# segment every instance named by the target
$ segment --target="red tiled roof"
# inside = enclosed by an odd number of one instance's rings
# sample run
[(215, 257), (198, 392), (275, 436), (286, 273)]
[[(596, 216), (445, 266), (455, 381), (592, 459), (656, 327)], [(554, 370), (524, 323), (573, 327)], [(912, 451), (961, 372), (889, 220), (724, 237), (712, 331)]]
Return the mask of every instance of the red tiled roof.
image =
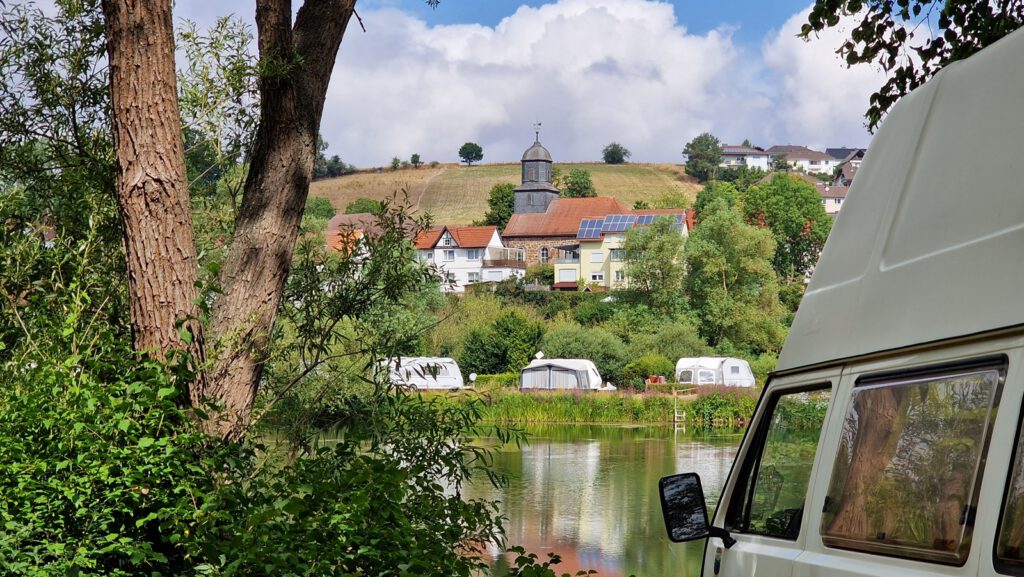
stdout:
[(786, 145), (777, 145), (768, 149), (766, 152), (771, 155), (778, 156), (785, 156), (786, 160), (790, 161), (802, 159), (819, 161), (824, 160), (835, 160), (832, 156), (822, 152), (810, 149), (804, 146)]
[(824, 198), (845, 198), (848, 190), (847, 186), (826, 185), (818, 187), (819, 194)]
[(635, 209), (628, 212), (637, 215), (685, 215), (686, 211), (685, 209)]
[(575, 237), (579, 229), (580, 221), (584, 218), (597, 218), (612, 214), (627, 213), (626, 209), (614, 198), (597, 197), (595, 198), (559, 198), (552, 201), (545, 213), (539, 214), (514, 214), (503, 232), (502, 237), (535, 237), (566, 236)]
[(445, 230), (449, 231), (458, 248), (484, 248), (488, 246), (496, 230), (496, 226), (472, 226), (458, 227), (452, 226), (426, 230), (422, 232), (416, 237), (415, 244), (416, 248), (422, 250), (433, 248), (441, 238)]

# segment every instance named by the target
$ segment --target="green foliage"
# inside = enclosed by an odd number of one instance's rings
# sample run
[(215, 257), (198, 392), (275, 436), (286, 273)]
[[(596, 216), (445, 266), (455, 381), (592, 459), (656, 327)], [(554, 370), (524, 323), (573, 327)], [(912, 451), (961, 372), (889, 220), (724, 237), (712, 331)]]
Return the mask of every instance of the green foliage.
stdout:
[(401, 165), (402, 161), (401, 159), (397, 157), (393, 157), (390, 164), (390, 168), (393, 172), (399, 169)]
[(459, 157), (469, 166), (471, 166), (473, 162), (478, 162), (483, 159), (483, 149), (477, 144), (473, 142), (467, 142), (461, 146), (458, 152)]
[(594, 187), (589, 171), (579, 168), (574, 168), (569, 171), (568, 175), (563, 178), (561, 183), (562, 187), (561, 192), (561, 196), (565, 198), (581, 198), (596, 197), (597, 193)]
[(753, 414), (756, 405), (759, 391), (751, 388), (716, 386), (703, 386), (698, 388), (698, 397), (688, 404), (685, 408), (687, 420), (699, 426), (707, 427), (722, 426), (736, 426), (746, 424)]
[(626, 365), (623, 372), (624, 382), (629, 384), (642, 391), (644, 382), (650, 375), (659, 375), (665, 377), (666, 381), (670, 382), (674, 380), (674, 371), (675, 363), (664, 356), (654, 353), (646, 353)]
[(795, 282), (802, 283), (802, 279), (815, 264), (831, 229), (832, 219), (826, 214), (821, 202), (821, 198), (813, 186), (801, 179), (788, 174), (776, 174), (770, 182), (753, 187), (744, 196), (743, 211), (746, 222), (759, 226), (768, 226), (777, 242), (772, 264), (779, 277), (789, 283)]
[(800, 32), (804, 39), (846, 21), (845, 16), (853, 15), (861, 20), (849, 33), (849, 38), (838, 47), (838, 52), (848, 65), (875, 63), (888, 73), (887, 81), (870, 99), (871, 104), (865, 115), (869, 130), (874, 130), (893, 104), (916, 87), (921, 85), (949, 63), (966, 58), (1024, 25), (1024, 12), (1019, 2), (989, 2), (981, 0), (956, 0), (941, 2), (934, 0), (902, 0), (898, 2), (864, 2), (860, 0), (817, 0)]
[(602, 149), (602, 157), (605, 163), (610, 164), (622, 164), (631, 156), (631, 152), (625, 147), (615, 142), (612, 142)]
[(462, 353), (458, 360), (463, 371), (489, 374), (518, 371), (527, 365), (539, 348), (545, 329), (542, 323), (532, 321), (519, 311), (512, 310), (498, 317), (490, 327), (474, 329), (466, 338)]
[(310, 196), (307, 200), (304, 212), (304, 217), (311, 217), (325, 220), (329, 220), (335, 216), (336, 212), (329, 200), (322, 197)]
[(769, 231), (746, 224), (737, 211), (729, 208), (723, 200), (716, 200), (706, 208), (701, 223), (690, 236), (686, 248), (686, 263), (688, 271), (686, 287), (691, 306), (697, 316), (702, 336), (714, 347), (726, 340), (746, 351), (753, 353), (779, 350), (784, 339), (785, 331), (782, 322), (786, 313), (778, 298), (777, 279), (770, 263), (775, 251), (775, 243)]
[(549, 391), (529, 393), (506, 389), (492, 392), (489, 402), (481, 411), (484, 422), (525, 424), (533, 423), (664, 423), (673, 421), (673, 398), (667, 395), (639, 394), (627, 392), (567, 391)]
[(688, 158), (685, 167), (685, 172), (703, 183), (713, 178), (721, 161), (722, 148), (718, 139), (710, 133), (705, 132), (697, 136), (686, 145), (683, 152)]
[(693, 207), (699, 219), (703, 214), (708, 206), (717, 199), (724, 201), (727, 207), (731, 208), (736, 206), (740, 195), (735, 185), (729, 182), (718, 181), (714, 181), (706, 184), (697, 196)]
[(530, 265), (527, 269), (524, 278), (526, 282), (533, 283), (544, 286), (549, 286), (554, 283), (554, 266), (550, 263), (539, 263), (534, 265)]
[(545, 335), (541, 349), (547, 358), (588, 359), (594, 362), (604, 381), (616, 384), (622, 383), (623, 369), (627, 360), (627, 349), (620, 339), (613, 334), (601, 328), (584, 328), (573, 324), (554, 328)]
[(420, 165), (422, 165), (421, 157), (417, 152), (411, 155), (409, 162), (413, 167), (418, 169)]
[(630, 358), (635, 358), (649, 352), (659, 354), (674, 362), (680, 358), (706, 356), (710, 355), (712, 351), (705, 341), (701, 338), (697, 327), (685, 317), (682, 317), (649, 331), (641, 330), (631, 336), (629, 348)]
[(520, 382), (520, 372), (507, 372), (509, 373), (489, 374), (479, 375), (475, 385), (478, 390), (507, 389), (517, 389)]
[(674, 190), (664, 193), (653, 199), (652, 204), (650, 208), (657, 209), (686, 209), (690, 207), (690, 201), (687, 194), (680, 190)]
[(383, 205), (382, 201), (363, 197), (359, 197), (348, 204), (345, 208), (345, 215), (366, 213), (371, 214), (376, 214), (380, 212)]
[(732, 183), (738, 191), (743, 192), (747, 190), (752, 186), (763, 180), (766, 174), (761, 168), (752, 168), (745, 166), (730, 168), (719, 168), (715, 175), (718, 180)]
[(501, 183), (493, 186), (489, 193), (488, 204), (489, 208), (484, 217), (484, 224), (497, 226), (499, 231), (503, 231), (514, 211), (514, 207), (515, 197), (514, 193), (515, 185), (510, 183)]
[(609, 320), (615, 312), (615, 305), (610, 302), (604, 302), (603, 297), (599, 298), (591, 297), (580, 302), (573, 311), (573, 316), (578, 323), (583, 326), (593, 326)]
[(673, 216), (662, 216), (655, 219), (651, 225), (643, 227), (634, 227), (627, 232), (623, 247), (625, 254), (625, 273), (631, 289), (644, 296), (645, 300), (650, 307), (662, 313), (672, 313), (684, 307), (682, 289), (686, 273), (683, 250), (686, 242)]

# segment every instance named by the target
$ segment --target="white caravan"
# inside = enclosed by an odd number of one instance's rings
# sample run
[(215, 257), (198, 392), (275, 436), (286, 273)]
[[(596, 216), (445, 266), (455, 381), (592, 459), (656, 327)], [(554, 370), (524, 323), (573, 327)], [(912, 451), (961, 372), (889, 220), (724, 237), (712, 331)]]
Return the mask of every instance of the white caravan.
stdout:
[(451, 389), (460, 389), (465, 388), (464, 381), (458, 364), (452, 358), (434, 357), (401, 357), (389, 363), (390, 380), (394, 384), (424, 390)]
[(521, 371), (520, 390), (579, 389), (599, 390), (603, 388), (600, 374), (592, 361), (581, 359), (551, 359), (541, 358), (533, 361)]
[(748, 362), (745, 360), (731, 357), (698, 357), (696, 358), (680, 358), (676, 364), (675, 375), (677, 383), (701, 385), (717, 385), (747, 387), (754, 387), (755, 379)]
[(1024, 31), (1017, 31), (965, 61), (952, 64), (895, 106), (874, 138), (808, 286), (775, 371), (769, 377), (714, 514), (709, 519), (698, 477), (692, 473), (663, 478), (660, 484), (666, 524), (672, 541), (707, 539), (703, 560), (703, 576), (1024, 576), (1024, 435), (1021, 430), (1024, 389), (1024, 158)]

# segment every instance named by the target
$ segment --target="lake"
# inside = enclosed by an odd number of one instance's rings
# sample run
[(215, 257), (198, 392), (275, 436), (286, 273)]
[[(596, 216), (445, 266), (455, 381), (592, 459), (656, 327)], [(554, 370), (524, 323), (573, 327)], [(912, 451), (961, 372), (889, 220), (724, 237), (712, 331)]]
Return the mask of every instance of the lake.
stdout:
[[(466, 491), (468, 496), (499, 500), (506, 523), (508, 545), (521, 545), (545, 559), (549, 551), (559, 554), (564, 561), (554, 569), (558, 575), (583, 569), (596, 569), (601, 577), (635, 576), (639, 577), (696, 576), (699, 572), (704, 541), (675, 545), (667, 539), (658, 496), (658, 480), (664, 475), (692, 471), (700, 474), (711, 514), (729, 471), (743, 432), (720, 431), (708, 432), (678, 429), (667, 426), (529, 426), (530, 443), (521, 447), (504, 447), (495, 457), (496, 468), (510, 477), (508, 486), (499, 489), (480, 481)], [(503, 560), (499, 559), (496, 571), (500, 573)]]

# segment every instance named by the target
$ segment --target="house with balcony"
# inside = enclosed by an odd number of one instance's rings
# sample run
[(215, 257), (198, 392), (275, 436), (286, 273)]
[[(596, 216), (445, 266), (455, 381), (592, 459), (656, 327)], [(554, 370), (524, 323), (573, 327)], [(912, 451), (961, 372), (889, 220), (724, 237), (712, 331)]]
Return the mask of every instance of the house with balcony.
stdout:
[(556, 290), (577, 290), (581, 279), (584, 285), (601, 290), (625, 288), (629, 285), (625, 269), (625, 252), (623, 248), (627, 232), (634, 228), (650, 225), (656, 218), (665, 217), (674, 219), (679, 233), (685, 237), (692, 222), (687, 222), (687, 211), (672, 209), (662, 210), (635, 210), (617, 214), (612, 214), (599, 218), (583, 218), (576, 235), (576, 243), (559, 247), (554, 262), (555, 283), (552, 288)]
[(721, 145), (721, 160), (720, 167), (737, 168), (744, 166), (752, 169), (757, 168), (765, 171), (769, 170), (771, 163), (770, 155), (763, 149), (759, 147), (755, 147), (738, 145)]
[(764, 152), (770, 155), (773, 165), (776, 160), (781, 159), (790, 164), (794, 169), (809, 173), (815, 173), (833, 175), (836, 168), (842, 160), (822, 152), (810, 149), (805, 146), (791, 145), (776, 145), (769, 148)]
[(418, 260), (436, 265), (442, 277), (442, 291), (462, 293), (467, 285), (480, 282), (495, 282), (525, 275), (526, 264), (523, 250), (505, 247), (495, 226), (447, 226), (422, 231), (414, 241)]

